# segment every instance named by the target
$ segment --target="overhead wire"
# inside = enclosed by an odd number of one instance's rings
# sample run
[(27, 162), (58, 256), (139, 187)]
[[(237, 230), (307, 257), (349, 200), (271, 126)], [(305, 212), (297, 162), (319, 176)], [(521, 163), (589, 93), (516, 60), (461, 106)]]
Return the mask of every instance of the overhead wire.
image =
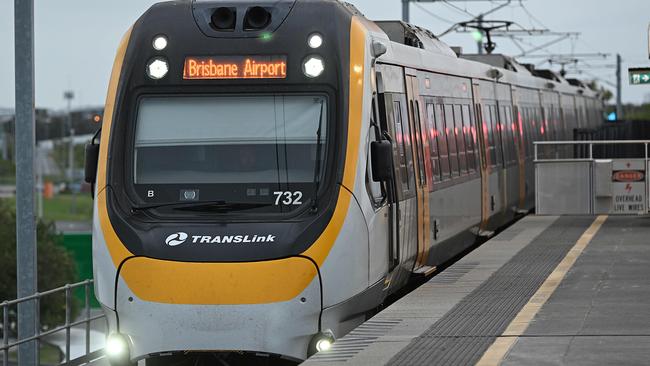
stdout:
[(440, 16), (429, 10), (417, 2), (412, 3), (425, 13), (432, 17), (433, 17), (441, 21), (445, 22), (449, 24), (456, 24), (456, 22), (452, 21), (449, 20)]
[(453, 4), (447, 0), (442, 0), (443, 4), (456, 10), (464, 14), (471, 16), (472, 18), (476, 18), (476, 15), (470, 12), (465, 9), (463, 9), (458, 6), (454, 4)]

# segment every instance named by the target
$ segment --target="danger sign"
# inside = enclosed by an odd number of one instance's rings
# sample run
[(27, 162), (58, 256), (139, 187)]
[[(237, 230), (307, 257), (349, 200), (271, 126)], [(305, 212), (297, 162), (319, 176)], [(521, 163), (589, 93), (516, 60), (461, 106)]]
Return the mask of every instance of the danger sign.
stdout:
[(646, 200), (645, 165), (644, 160), (631, 159), (629, 160), (616, 160), (613, 162), (612, 185), (613, 200), (611, 213), (616, 214), (640, 214), (645, 213), (647, 209)]
[(614, 171), (613, 173), (612, 180), (615, 182), (643, 182), (646, 174), (642, 171), (630, 170), (625, 170), (623, 171)]

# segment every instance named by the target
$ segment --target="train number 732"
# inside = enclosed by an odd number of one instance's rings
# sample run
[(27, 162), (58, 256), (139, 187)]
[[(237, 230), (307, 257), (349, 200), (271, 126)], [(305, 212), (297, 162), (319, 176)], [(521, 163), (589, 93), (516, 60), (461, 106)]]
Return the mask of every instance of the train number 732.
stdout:
[(276, 196), (275, 205), (283, 204), (284, 205), (301, 205), (302, 203), (301, 199), (303, 195), (301, 191), (289, 192), (291, 191), (275, 191), (273, 194)]

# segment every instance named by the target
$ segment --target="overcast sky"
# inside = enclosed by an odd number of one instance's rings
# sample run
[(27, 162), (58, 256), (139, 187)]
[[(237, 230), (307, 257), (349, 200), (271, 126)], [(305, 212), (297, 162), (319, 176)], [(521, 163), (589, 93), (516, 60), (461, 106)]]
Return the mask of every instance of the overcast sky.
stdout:
[[(143, 0), (112, 0), (108, 1), (86, 0), (35, 0), (36, 86), (36, 106), (60, 109), (64, 107), (63, 91), (69, 89), (75, 92), (73, 107), (96, 106), (104, 103), (109, 75), (117, 45), (122, 35), (141, 13), (157, 1)], [(650, 86), (628, 86), (627, 67), (649, 66), (647, 31), (650, 20), (650, 0), (525, 0), (521, 7), (519, 0), (512, 0), (511, 5), (487, 17), (487, 19), (512, 20), (527, 28), (547, 28), (553, 31), (581, 32), (579, 40), (566, 40), (534, 54), (543, 55), (548, 52), (563, 53), (620, 53), (623, 58), (623, 101), (637, 103), (650, 100)], [(468, 20), (471, 16), (487, 10), (497, 2), (484, 2), (455, 0), (448, 2), (411, 4), (411, 22), (429, 29), (438, 34), (450, 27), (451, 23)], [(14, 63), (13, 0), (1, 0), (0, 8), (0, 107), (14, 107)], [(401, 17), (401, 0), (350, 0), (370, 19), (395, 19)], [(587, 60), (590, 67), (577, 77), (590, 79), (594, 76), (615, 83), (615, 70), (597, 65), (615, 65), (615, 57), (604, 60)], [(441, 39), (449, 44), (462, 46), (465, 52), (476, 52), (476, 46), (470, 33), (451, 33)], [(509, 39), (499, 38), (497, 52), (515, 55), (521, 52)], [(553, 37), (522, 37), (523, 48), (530, 49), (550, 41)], [(528, 59), (536, 63), (543, 62), (544, 58)]]

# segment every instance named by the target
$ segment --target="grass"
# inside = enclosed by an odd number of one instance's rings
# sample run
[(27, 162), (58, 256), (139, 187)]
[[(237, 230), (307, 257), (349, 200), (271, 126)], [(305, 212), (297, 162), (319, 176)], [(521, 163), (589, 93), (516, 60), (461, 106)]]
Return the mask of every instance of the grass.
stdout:
[[(82, 193), (77, 195), (67, 194), (60, 194), (56, 195), (51, 199), (43, 199), (43, 218), (48, 221), (88, 221), (92, 220), (93, 201), (89, 193)], [(15, 205), (15, 198), (8, 198), (10, 204)]]
[[(39, 351), (40, 365), (59, 365), (62, 359), (62, 354), (58, 347), (42, 342), (41, 341)], [(13, 348), (9, 355), (9, 362), (17, 362), (17, 349)]]

